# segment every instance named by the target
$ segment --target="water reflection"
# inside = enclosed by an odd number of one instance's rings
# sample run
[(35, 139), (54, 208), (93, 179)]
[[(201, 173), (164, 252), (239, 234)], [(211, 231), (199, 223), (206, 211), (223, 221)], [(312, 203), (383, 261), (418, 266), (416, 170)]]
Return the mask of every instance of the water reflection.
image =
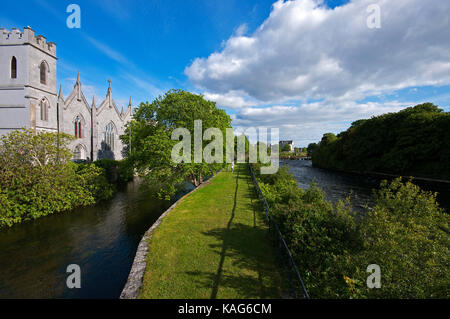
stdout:
[[(372, 189), (378, 189), (382, 178), (364, 176), (353, 174), (349, 174), (313, 167), (311, 161), (295, 160), (280, 161), (281, 165), (288, 166), (290, 171), (298, 181), (300, 188), (307, 189), (314, 180), (317, 184), (325, 193), (326, 199), (335, 202), (339, 200), (343, 200), (350, 195), (353, 209), (359, 212), (363, 212), (366, 205), (373, 206)], [(439, 193), (438, 198), (440, 205), (449, 211), (450, 203), (450, 192), (449, 185), (437, 184), (434, 183), (416, 182), (423, 189), (433, 191)]]
[[(141, 187), (137, 181), (127, 185), (126, 189), (117, 193), (113, 199), (92, 207), (81, 208), (74, 211), (45, 217), (0, 231), (0, 298), (118, 298), (129, 273), (139, 241), (144, 233), (169, 206), (170, 202), (157, 199), (154, 190)], [(282, 166), (287, 164), (302, 188), (307, 188), (313, 180), (325, 191), (327, 199), (334, 201), (345, 198), (352, 191), (352, 203), (355, 210), (362, 211), (364, 206), (372, 204), (371, 189), (378, 187), (380, 180), (372, 178), (313, 168), (310, 161), (281, 161)], [(81, 266), (81, 289), (68, 289), (65, 284), (67, 276), (66, 267), (73, 263)], [(439, 199), (443, 207), (449, 207), (450, 192), (449, 187), (440, 189), (426, 186), (423, 188), (441, 192)], [(176, 196), (174, 201), (193, 188), (192, 184), (186, 183), (183, 190)]]
[[(82, 208), (69, 212), (45, 217), (0, 231), (0, 298), (117, 298), (126, 281), (139, 241), (144, 233), (171, 203), (157, 199), (152, 190), (140, 188), (138, 182), (132, 182), (112, 199), (92, 207)], [(67, 277), (66, 266), (73, 263), (81, 266), (81, 289), (67, 289), (65, 282)]]

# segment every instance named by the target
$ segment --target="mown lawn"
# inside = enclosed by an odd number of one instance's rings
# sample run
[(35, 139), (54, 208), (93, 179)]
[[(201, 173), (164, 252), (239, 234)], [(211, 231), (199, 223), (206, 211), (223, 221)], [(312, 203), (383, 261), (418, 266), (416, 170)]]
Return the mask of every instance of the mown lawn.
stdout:
[(275, 252), (270, 239), (270, 235), (263, 221), (263, 214), (255, 197), (253, 185), (250, 178), (247, 165), (237, 165), (234, 174), (230, 172), (220, 172), (209, 184), (188, 196), (166, 216), (149, 241), (149, 252), (147, 256), (147, 266), (139, 298), (281, 298), (281, 282), (277, 267)]

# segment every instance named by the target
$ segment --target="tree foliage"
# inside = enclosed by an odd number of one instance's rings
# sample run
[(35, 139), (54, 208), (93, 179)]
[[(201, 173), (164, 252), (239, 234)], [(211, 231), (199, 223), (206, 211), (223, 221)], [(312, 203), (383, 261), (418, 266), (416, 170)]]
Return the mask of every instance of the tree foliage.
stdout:
[(283, 152), (290, 152), (291, 150), (291, 149), (290, 145), (287, 144), (283, 145), (283, 146), (281, 150)]
[(123, 184), (132, 181), (134, 174), (132, 166), (129, 160), (126, 158), (121, 161), (109, 159), (101, 159), (94, 162), (92, 164), (103, 169), (105, 175), (109, 183), (114, 184)]
[[(383, 182), (379, 190), (374, 193), (376, 205), (371, 209), (367, 208), (365, 216), (359, 217), (351, 209), (348, 201), (332, 204), (324, 199), (324, 193), (313, 183), (308, 190), (299, 189), (295, 180), (286, 168), (281, 168), (276, 175), (258, 175), (261, 189), (269, 204), (273, 215), (282, 232), (298, 266), (311, 296), (317, 298), (448, 298), (448, 288), (450, 284), (450, 278), (447, 273), (449, 266), (449, 216), (436, 204), (436, 194), (422, 191), (417, 185), (397, 179), (389, 183)], [(366, 271), (368, 264), (378, 264), (381, 268), (381, 289), (370, 289), (365, 285), (368, 275)]]
[(318, 144), (316, 143), (310, 143), (307, 148), (307, 156), (312, 156), (312, 155), (318, 147)]
[(86, 164), (80, 165), (70, 162), (71, 153), (67, 146), (72, 138), (68, 135), (43, 132), (35, 134), (32, 130), (17, 130), (1, 137), (0, 144), (0, 227), (11, 225), (57, 212), (69, 210), (75, 207), (92, 204), (97, 200), (111, 196), (113, 191), (111, 186), (103, 175), (102, 169)]
[[(369, 211), (361, 224), (360, 233), (364, 238), (363, 249), (352, 257), (348, 257), (349, 265), (345, 265), (351, 278), (356, 282), (354, 295), (360, 295), (375, 298), (449, 298), (450, 277), (447, 272), (450, 266), (449, 227), (450, 217), (437, 205), (435, 193), (422, 191), (419, 187), (408, 181), (403, 183), (399, 177), (390, 183), (383, 181), (379, 190), (375, 192), (375, 206)], [(365, 284), (367, 264), (380, 264), (382, 271), (382, 289), (368, 289)]]
[[(202, 120), (202, 135), (209, 128), (219, 128), (224, 138), (223, 145), (225, 149), (226, 128), (231, 128), (231, 120), (224, 110), (217, 108), (214, 102), (205, 100), (202, 96), (179, 90), (171, 90), (151, 102), (141, 103), (135, 111), (133, 120), (122, 137), (123, 142), (129, 146), (130, 142), (132, 146), (129, 158), (139, 173), (160, 186), (160, 195), (168, 197), (174, 193), (176, 185), (186, 180), (191, 181), (196, 187), (204, 177), (215, 173), (223, 164), (218, 163), (209, 164), (204, 162), (200, 163), (193, 163), (194, 145), (194, 121)], [(179, 142), (171, 139), (172, 132), (177, 128), (185, 128), (190, 132), (191, 140), (191, 162), (174, 163), (171, 158), (172, 148)], [(202, 150), (211, 141), (202, 140)], [(130, 128), (131, 130), (131, 142), (130, 139)]]
[(349, 170), (378, 172), (425, 177), (431, 177), (443, 179), (450, 179), (450, 113), (446, 112), (431, 103), (425, 103), (417, 106), (407, 108), (396, 113), (390, 113), (364, 120), (360, 120), (353, 122), (350, 128), (336, 136), (331, 133), (325, 134), (319, 144), (318, 148), (312, 152), (313, 164), (319, 167)]

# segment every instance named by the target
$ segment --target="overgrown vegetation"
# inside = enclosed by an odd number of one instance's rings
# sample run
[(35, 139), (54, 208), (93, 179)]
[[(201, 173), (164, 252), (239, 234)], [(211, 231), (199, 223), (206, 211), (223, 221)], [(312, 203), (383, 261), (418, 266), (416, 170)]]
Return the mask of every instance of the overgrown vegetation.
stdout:
[(309, 144), (308, 153), (312, 153), (313, 164), (319, 167), (337, 169), (389, 173), (401, 175), (424, 177), (432, 177), (440, 179), (450, 179), (450, 112), (446, 112), (431, 103), (426, 103), (407, 108), (396, 113), (390, 113), (377, 116), (367, 120), (360, 120), (353, 123), (350, 128), (336, 136), (332, 133), (324, 134), (319, 144)]
[[(449, 217), (436, 203), (436, 194), (423, 191), (409, 181), (404, 182), (399, 178), (389, 183), (383, 182), (379, 190), (374, 193), (376, 205), (371, 209), (368, 208), (365, 215), (357, 221), (348, 201), (332, 204), (324, 199), (324, 193), (313, 183), (308, 190), (301, 190), (287, 168), (281, 168), (277, 174), (257, 176), (261, 189), (302, 273), (309, 293), (314, 298), (449, 298), (450, 277), (447, 273), (449, 266)], [(381, 268), (381, 289), (367, 289), (366, 280), (369, 275), (366, 271), (369, 264), (378, 264)]]
[(101, 159), (94, 162), (92, 164), (103, 169), (106, 177), (109, 182), (115, 184), (122, 184), (128, 182), (132, 180), (134, 174), (132, 165), (127, 158), (120, 161), (116, 160), (108, 159)]
[(0, 144), (0, 227), (8, 226), (28, 220), (32, 220), (53, 213), (70, 210), (78, 206), (84, 206), (93, 204), (97, 201), (111, 197), (114, 192), (114, 187), (108, 181), (102, 168), (91, 164), (75, 164), (70, 161), (72, 155), (67, 146), (72, 137), (66, 134), (60, 134), (44, 132), (35, 134), (32, 130), (17, 130), (1, 137)]

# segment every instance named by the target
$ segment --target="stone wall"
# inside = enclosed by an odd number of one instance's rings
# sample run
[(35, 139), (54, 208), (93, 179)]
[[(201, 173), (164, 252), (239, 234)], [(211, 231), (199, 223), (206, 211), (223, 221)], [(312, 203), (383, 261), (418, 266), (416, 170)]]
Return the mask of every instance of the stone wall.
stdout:
[(150, 228), (150, 229), (146, 231), (139, 244), (136, 253), (127, 281), (120, 295), (120, 299), (136, 299), (138, 296), (141, 285), (142, 286), (144, 274), (146, 269), (146, 265), (147, 255), (149, 251), (148, 248), (148, 240), (151, 238), (154, 231), (161, 223), (166, 216), (185, 198), (197, 190), (209, 184), (209, 183), (217, 174), (215, 176), (199, 185), (199, 186), (188, 193), (182, 197), (167, 209)]

